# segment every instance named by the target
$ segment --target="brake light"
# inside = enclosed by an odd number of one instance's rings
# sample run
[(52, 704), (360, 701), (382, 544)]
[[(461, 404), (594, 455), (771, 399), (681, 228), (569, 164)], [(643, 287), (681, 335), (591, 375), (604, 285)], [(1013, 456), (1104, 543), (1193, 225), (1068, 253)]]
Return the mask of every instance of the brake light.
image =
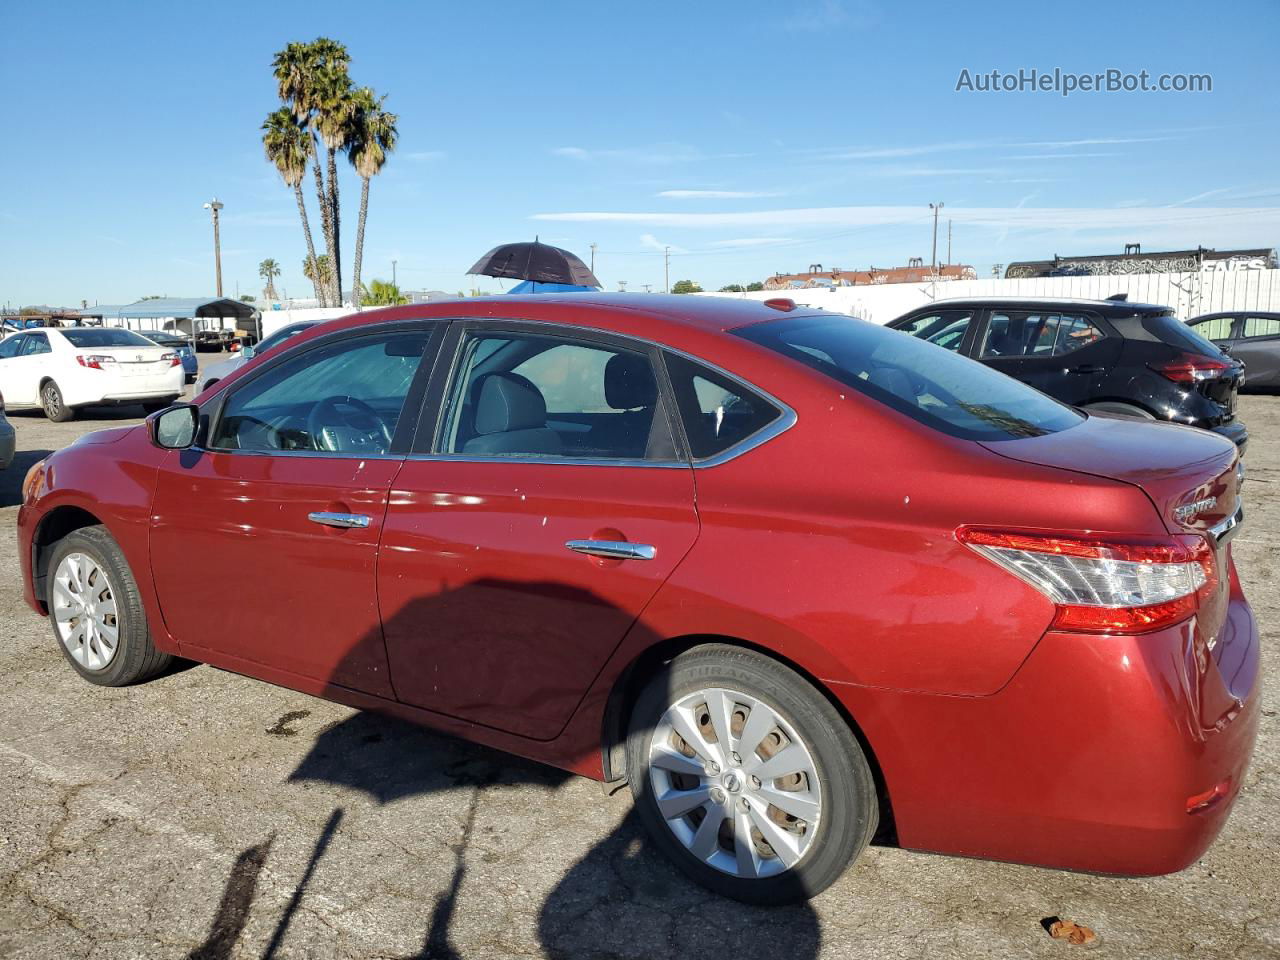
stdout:
[(1149, 365), (1150, 369), (1177, 383), (1191, 383), (1220, 377), (1226, 371), (1231, 369), (1233, 365), (1222, 360), (1202, 355), (1184, 353), (1165, 363)]
[(160, 360), (169, 360), (171, 368), (172, 367), (180, 366), (182, 361), (179, 353), (173, 352), (175, 353), (167, 353), (161, 356)]
[(1061, 630), (1091, 633), (1137, 634), (1176, 624), (1194, 615), (1219, 582), (1215, 553), (1204, 536), (1187, 534), (1164, 538), (1096, 539), (1038, 533), (1011, 532), (963, 526), (955, 532), (958, 540), (1042, 592), (1057, 607), (1051, 627)]
[(77, 355), (76, 359), (80, 366), (92, 369), (103, 370), (106, 364), (114, 364), (117, 362), (115, 358), (109, 355)]

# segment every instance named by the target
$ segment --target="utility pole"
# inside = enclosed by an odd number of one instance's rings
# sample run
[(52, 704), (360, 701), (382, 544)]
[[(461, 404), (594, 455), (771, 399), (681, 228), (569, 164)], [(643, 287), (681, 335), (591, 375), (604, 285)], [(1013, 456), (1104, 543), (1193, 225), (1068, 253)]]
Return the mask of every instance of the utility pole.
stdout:
[(931, 264), (931, 273), (936, 277), (937, 271), (937, 241), (938, 219), (939, 214), (945, 203), (940, 202), (936, 204), (930, 202), (929, 206), (933, 213), (933, 238)]
[(393, 283), (392, 285), (398, 289), (397, 279), (397, 265), (398, 261), (394, 259), (391, 261), (393, 269)]
[(594, 274), (595, 262), (595, 257), (598, 245), (595, 241), (589, 244), (590, 252), (590, 268), (592, 273)]
[(215, 198), (211, 202), (203, 203), (203, 208), (211, 210), (214, 236), (216, 283), (216, 294), (217, 298), (222, 298), (222, 277), (220, 257), (219, 212), (225, 205)]
[(947, 246), (947, 265), (949, 266), (952, 261), (952, 221), (949, 217), (948, 223)]
[(664, 292), (670, 293), (669, 271), (670, 255), (670, 245), (664, 248)]

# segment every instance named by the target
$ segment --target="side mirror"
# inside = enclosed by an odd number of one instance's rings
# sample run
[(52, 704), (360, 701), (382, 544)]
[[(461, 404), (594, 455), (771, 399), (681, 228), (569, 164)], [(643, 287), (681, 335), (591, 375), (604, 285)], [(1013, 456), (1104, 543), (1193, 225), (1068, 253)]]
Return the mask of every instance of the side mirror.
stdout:
[(165, 449), (185, 449), (191, 447), (194, 443), (199, 422), (199, 407), (193, 404), (177, 404), (148, 417), (146, 421), (149, 436), (152, 444)]
[(241, 350), (241, 356), (246, 360), (250, 359), (256, 354), (256, 348), (252, 345), (244, 345)]

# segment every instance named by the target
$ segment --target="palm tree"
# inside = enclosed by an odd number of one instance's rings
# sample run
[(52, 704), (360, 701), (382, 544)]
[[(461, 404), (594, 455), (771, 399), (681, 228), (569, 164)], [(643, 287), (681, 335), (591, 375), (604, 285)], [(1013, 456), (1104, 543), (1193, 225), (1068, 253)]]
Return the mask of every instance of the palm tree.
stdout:
[(346, 148), (351, 131), (355, 105), (351, 82), (345, 67), (329, 67), (319, 70), (315, 78), (316, 109), (313, 123), (327, 149), (327, 178), (328, 200), (332, 225), (332, 241), (329, 251), (333, 264), (336, 304), (342, 305), (340, 237), (339, 193), (336, 158), (338, 151)]
[(367, 289), (362, 290), (362, 299), (365, 304), (381, 306), (386, 305), (396, 305), (408, 303), (408, 298), (401, 294), (399, 288), (395, 284), (377, 279), (372, 279)]
[[(263, 142), (267, 157), (276, 167), (285, 183), (294, 190), (307, 247), (308, 261), (314, 263), (316, 256), (301, 185), (305, 175), (308, 160), (314, 156), (314, 144), (312, 139), (288, 107), (282, 107), (269, 114), (263, 126)], [(328, 305), (323, 286), (316, 285), (315, 292), (320, 306)]]
[(331, 285), (333, 272), (328, 254), (323, 254), (318, 257), (303, 262), (303, 270), (304, 276), (315, 284), (321, 289), (329, 289)]
[(259, 275), (265, 281), (264, 298), (273, 301), (278, 298), (274, 287), (274, 279), (282, 274), (277, 261), (268, 257), (259, 263)]
[[(312, 132), (324, 99), (321, 92), (327, 90), (331, 96), (335, 75), (345, 77), (350, 57), (344, 45), (328, 38), (320, 37), (309, 43), (293, 42), (277, 53), (272, 64), (279, 96), (288, 106), (298, 124)], [(327, 250), (334, 264), (339, 262), (336, 203), (337, 194), (336, 183), (326, 190), (315, 135), (310, 132), (311, 146), (310, 155)], [(330, 153), (330, 176), (337, 170), (333, 157), (336, 147)], [(340, 290), (334, 302), (341, 305)]]
[[(348, 158), (363, 181), (353, 266), (353, 290), (361, 292), (361, 267), (370, 182), (371, 178), (379, 173), (386, 161), (388, 155), (396, 146), (398, 116), (383, 110), (384, 97), (378, 99), (370, 88), (364, 87), (352, 94), (354, 106), (349, 142), (347, 146)], [(356, 296), (356, 310), (360, 309), (361, 297)]]

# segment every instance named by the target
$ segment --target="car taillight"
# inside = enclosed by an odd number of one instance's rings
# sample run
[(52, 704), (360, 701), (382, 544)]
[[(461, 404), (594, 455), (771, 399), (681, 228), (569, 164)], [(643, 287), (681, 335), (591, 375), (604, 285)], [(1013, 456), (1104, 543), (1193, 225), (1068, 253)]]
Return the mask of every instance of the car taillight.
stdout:
[(77, 355), (75, 360), (83, 367), (100, 370), (105, 369), (104, 365), (116, 363), (115, 357), (107, 355)]
[(176, 352), (172, 353), (167, 353), (161, 356), (160, 360), (169, 360), (171, 368), (181, 365), (182, 360), (180, 354)]
[(1202, 355), (1184, 353), (1169, 361), (1149, 365), (1150, 369), (1177, 383), (1191, 383), (1221, 377), (1225, 371), (1232, 369), (1233, 364), (1222, 360)]
[(1056, 605), (1053, 629), (1093, 633), (1137, 634), (1175, 624), (1197, 613), (1202, 599), (1212, 594), (1219, 580), (1214, 550), (1203, 536), (1190, 534), (1161, 538), (1094, 539), (1038, 533), (1000, 531), (984, 528), (962, 527), (955, 532), (958, 540), (1039, 590)]

